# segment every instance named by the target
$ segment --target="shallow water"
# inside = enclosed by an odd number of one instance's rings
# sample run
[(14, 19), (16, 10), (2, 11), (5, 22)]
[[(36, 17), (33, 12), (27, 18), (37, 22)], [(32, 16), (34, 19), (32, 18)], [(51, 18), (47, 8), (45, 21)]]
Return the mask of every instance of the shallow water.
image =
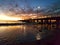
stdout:
[(36, 25), (21, 25), (7, 26), (0, 26), (0, 44), (7, 44), (16, 43), (29, 42), (42, 39), (42, 38), (47, 37), (45, 36), (50, 34), (50, 33), (58, 28), (60, 28), (60, 25), (57, 26), (57, 24), (38, 24)]

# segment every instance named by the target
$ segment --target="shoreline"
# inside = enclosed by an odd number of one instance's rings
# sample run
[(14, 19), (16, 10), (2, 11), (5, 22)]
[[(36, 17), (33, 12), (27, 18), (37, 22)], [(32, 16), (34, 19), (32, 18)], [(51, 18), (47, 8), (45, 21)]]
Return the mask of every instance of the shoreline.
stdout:
[[(50, 24), (48, 25), (52, 24), (56, 24), (58, 23), (0, 23), (0, 26), (4, 26), (15, 25), (31, 25), (42, 24)], [(58, 25), (59, 24), (60, 24), (59, 22)]]

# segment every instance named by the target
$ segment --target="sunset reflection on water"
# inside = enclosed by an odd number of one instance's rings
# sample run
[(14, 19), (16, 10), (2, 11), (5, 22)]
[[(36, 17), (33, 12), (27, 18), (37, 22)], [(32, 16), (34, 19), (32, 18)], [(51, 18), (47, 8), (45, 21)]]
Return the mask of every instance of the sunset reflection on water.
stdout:
[[(57, 29), (57, 25), (55, 24), (47, 25), (49, 24), (38, 24), (36, 25), (21, 25), (7, 26), (0, 26), (0, 43), (5, 43), (3, 44), (9, 43), (7, 44), (15, 43), (28, 42), (42, 39), (43, 38), (47, 36), (45, 35), (50, 35), (52, 31), (56, 30)], [(58, 26), (59, 27), (60, 29), (60, 26)], [(41, 32), (41, 30), (42, 30), (42, 31)]]

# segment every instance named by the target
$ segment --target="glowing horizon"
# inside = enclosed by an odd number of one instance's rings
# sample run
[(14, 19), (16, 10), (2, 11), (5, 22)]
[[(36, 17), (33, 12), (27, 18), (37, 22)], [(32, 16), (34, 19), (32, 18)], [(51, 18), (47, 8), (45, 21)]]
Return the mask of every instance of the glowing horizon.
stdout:
[(9, 20), (13, 21), (22, 20), (21, 18), (9, 16), (4, 14), (0, 14), (0, 20)]

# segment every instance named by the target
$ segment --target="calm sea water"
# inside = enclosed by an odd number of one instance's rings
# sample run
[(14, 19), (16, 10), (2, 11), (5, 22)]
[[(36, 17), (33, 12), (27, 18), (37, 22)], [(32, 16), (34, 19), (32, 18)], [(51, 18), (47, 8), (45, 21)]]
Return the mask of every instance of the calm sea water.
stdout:
[(54, 24), (38, 24), (36, 25), (21, 25), (7, 26), (0, 26), (0, 44), (5, 44), (9, 43), (7, 44), (16, 43), (27, 42), (36, 41), (34, 40), (39, 40), (46, 37), (46, 36), (51, 35), (52, 32), (59, 28), (60, 28), (60, 25)]

